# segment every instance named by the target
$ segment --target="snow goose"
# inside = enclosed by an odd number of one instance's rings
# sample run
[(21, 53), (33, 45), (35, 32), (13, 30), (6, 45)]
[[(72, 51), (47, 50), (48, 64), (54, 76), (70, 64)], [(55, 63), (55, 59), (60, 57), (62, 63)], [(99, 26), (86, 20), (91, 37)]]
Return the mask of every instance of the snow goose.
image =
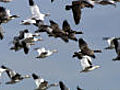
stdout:
[(115, 1), (113, 0), (99, 0), (95, 1), (97, 4), (104, 5), (112, 5), (116, 7)]
[(0, 0), (0, 2), (5, 2), (5, 3), (13, 1), (11, 0)]
[(87, 43), (81, 38), (79, 40), (79, 47), (81, 51), (80, 51), (83, 55), (87, 55), (92, 57), (95, 58), (94, 52), (95, 53), (101, 53), (103, 51), (99, 50), (92, 50), (89, 48)]
[(24, 40), (19, 40), (19, 38), (18, 37), (14, 37), (13, 44), (14, 46), (11, 47), (10, 50), (14, 50), (17, 51), (23, 48), (24, 49), (24, 53), (27, 54), (28, 54), (29, 50), (30, 44), (25, 42)]
[(79, 72), (87, 72), (91, 71), (100, 67), (100, 66), (97, 65), (95, 66), (92, 65), (92, 60), (90, 56), (84, 55), (80, 58), (83, 58), (80, 60), (82, 68), (82, 71)]
[(35, 58), (44, 58), (52, 55), (52, 54), (57, 52), (57, 50), (47, 50), (43, 47), (44, 48), (36, 48), (33, 50), (37, 50), (38, 54), (39, 55)]
[(115, 60), (113, 61), (120, 60), (120, 43), (118, 39), (114, 39), (113, 42), (115, 46), (115, 50), (117, 54), (117, 57), (112, 60)]
[(7, 69), (6, 72), (8, 76), (11, 80), (11, 81), (5, 83), (8, 84), (14, 84), (21, 81), (22, 80), (26, 78), (30, 78), (30, 76), (29, 75), (21, 76), (21, 74), (17, 73), (13, 70), (3, 65), (1, 67), (5, 69)]
[(5, 8), (0, 6), (0, 20), (1, 22), (0, 23), (7, 23), (9, 21), (19, 17), (18, 15), (11, 15), (10, 10), (9, 10)]
[(47, 90), (48, 88), (58, 86), (58, 84), (57, 83), (49, 84), (48, 85), (48, 81), (44, 80), (44, 79), (39, 77), (39, 76), (34, 73), (33, 72), (32, 76), (35, 81), (35, 82), (37, 86), (38, 87), (34, 90)]
[(29, 0), (29, 4), (32, 15), (32, 17), (26, 20), (24, 20), (20, 23), (26, 25), (33, 24), (37, 26), (40, 24), (40, 25), (43, 24), (44, 24), (44, 19), (45, 17), (51, 15), (49, 13), (45, 14), (41, 13), (38, 6), (37, 7), (37, 3), (36, 5), (33, 0)]
[(59, 81), (59, 85), (61, 90), (70, 90), (70, 88), (66, 87), (66, 85), (62, 82), (64, 81)]
[(76, 39), (75, 34), (83, 34), (83, 32), (79, 31), (79, 32), (72, 30), (68, 22), (66, 21), (68, 20), (64, 20), (63, 23), (62, 27), (63, 31), (66, 31), (64, 32), (68, 33), (68, 37), (72, 40), (77, 41), (77, 37)]
[(120, 39), (120, 38), (112, 37), (104, 37), (103, 40), (107, 40), (108, 45), (109, 46), (104, 49), (111, 49), (115, 48), (115, 46), (113, 42), (114, 39)]
[(50, 27), (52, 28), (52, 32), (48, 35), (50, 36), (54, 36), (55, 38), (60, 37), (63, 41), (67, 43), (68, 42), (69, 42), (68, 34), (62, 30), (60, 29), (58, 24), (52, 20), (50, 20)]
[(65, 9), (67, 10), (71, 10), (72, 8), (72, 10), (74, 21), (76, 25), (79, 24), (81, 17), (81, 12), (80, 1), (72, 1), (72, 5), (66, 5)]

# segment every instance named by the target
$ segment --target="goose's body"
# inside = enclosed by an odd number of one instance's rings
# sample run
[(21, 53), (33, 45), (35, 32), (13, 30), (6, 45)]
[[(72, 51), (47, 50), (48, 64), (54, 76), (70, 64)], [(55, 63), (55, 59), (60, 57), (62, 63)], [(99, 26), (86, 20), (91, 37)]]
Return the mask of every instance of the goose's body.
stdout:
[(90, 57), (86, 55), (81, 57), (83, 58), (80, 60), (81, 64), (83, 70), (80, 72), (87, 72), (91, 71), (100, 67), (101, 66), (94, 66), (92, 65), (92, 61), (91, 57)]
[(52, 84), (48, 84), (48, 81), (47, 81), (42, 78), (41, 78), (34, 73), (33, 72), (32, 76), (35, 81), (35, 82), (37, 86), (38, 87), (34, 90), (47, 90), (48, 88), (58, 86), (58, 84), (56, 83)]
[(44, 48), (35, 48), (36, 51), (37, 49), (38, 55), (36, 58), (44, 58), (52, 55), (52, 54), (57, 52), (57, 50), (47, 50)]
[(58, 37), (62, 39), (63, 41), (68, 42), (69, 42), (68, 38), (69, 40), (67, 33), (65, 32), (61, 29), (60, 29), (58, 24), (52, 20), (50, 20), (50, 26), (52, 30), (52, 32), (48, 35), (50, 36), (54, 36), (56, 39)]
[(14, 50), (17, 51), (23, 48), (24, 49), (24, 53), (27, 54), (28, 54), (29, 50), (29, 48), (30, 44), (27, 43), (23, 40), (19, 40), (19, 38), (18, 37), (14, 37), (13, 44), (14, 46), (11, 47), (10, 50)]
[(49, 16), (49, 14), (44, 14), (40, 12), (39, 7), (35, 4), (33, 0), (29, 0), (29, 2), (30, 10), (32, 14), (31, 18), (27, 19), (28, 20), (23, 20), (21, 24), (27, 25), (32, 24), (36, 25), (37, 27), (40, 23), (40, 25), (43, 24), (44, 24), (44, 18), (47, 16)]
[(89, 48), (87, 43), (81, 38), (79, 40), (79, 47), (81, 51), (80, 51), (83, 55), (87, 55), (92, 57), (95, 58), (95, 53), (94, 55), (95, 51), (97, 53), (101, 53), (101, 50), (92, 50)]
[(64, 81), (59, 81), (59, 85), (61, 90), (70, 90), (70, 88), (66, 87), (66, 85), (62, 82)]
[(64, 20), (63, 23), (62, 27), (63, 31), (65, 31), (68, 35), (69, 39), (76, 41), (77, 41), (77, 37), (76, 39), (75, 34), (83, 34), (80, 30), (79, 32), (72, 30), (68, 22), (66, 21), (68, 20)]
[(53, 30), (51, 27), (52, 26), (46, 25), (40, 25), (38, 29), (39, 30), (34, 31), (37, 33), (45, 32), (49, 35), (50, 34), (52, 34)]
[(6, 72), (8, 76), (11, 80), (11, 81), (5, 83), (8, 84), (14, 84), (21, 81), (22, 80), (26, 78), (30, 78), (30, 76), (28, 75), (22, 76), (18, 73), (17, 73), (13, 70), (5, 66), (1, 66), (2, 68), (7, 69)]

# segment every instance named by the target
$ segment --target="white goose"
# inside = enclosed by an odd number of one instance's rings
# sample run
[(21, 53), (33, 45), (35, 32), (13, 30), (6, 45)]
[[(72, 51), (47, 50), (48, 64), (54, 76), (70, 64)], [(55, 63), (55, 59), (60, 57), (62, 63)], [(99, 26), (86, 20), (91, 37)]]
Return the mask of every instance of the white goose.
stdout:
[(14, 84), (21, 81), (22, 80), (26, 78), (30, 78), (30, 76), (28, 75), (22, 76), (18, 73), (17, 73), (11, 69), (3, 65), (1, 67), (5, 69), (7, 69), (6, 72), (9, 77), (11, 80), (11, 81), (5, 83), (8, 84)]
[(52, 54), (57, 52), (57, 50), (47, 50), (43, 47), (44, 48), (36, 48), (33, 50), (37, 50), (38, 54), (39, 55), (35, 58), (44, 58), (49, 56), (52, 55)]
[(83, 68), (83, 70), (79, 72), (87, 72), (91, 71), (100, 67), (101, 66), (96, 66), (98, 65), (94, 66), (92, 64), (92, 60), (90, 56), (85, 55), (84, 57), (83, 55), (81, 60), (80, 60), (82, 68)]
[(38, 87), (34, 90), (47, 90), (48, 88), (58, 86), (58, 84), (57, 83), (49, 84), (48, 85), (48, 81), (47, 81), (42, 78), (41, 78), (34, 73), (33, 72), (32, 76), (35, 81), (35, 82), (37, 86)]
[(33, 0), (29, 0), (30, 9), (32, 14), (32, 17), (26, 20), (24, 20), (20, 23), (26, 25), (28, 25), (33, 24), (37, 26), (39, 25), (37, 24), (43, 24), (44, 23), (44, 19), (45, 17), (51, 15), (49, 14), (44, 14), (40, 12), (39, 7), (35, 4)]

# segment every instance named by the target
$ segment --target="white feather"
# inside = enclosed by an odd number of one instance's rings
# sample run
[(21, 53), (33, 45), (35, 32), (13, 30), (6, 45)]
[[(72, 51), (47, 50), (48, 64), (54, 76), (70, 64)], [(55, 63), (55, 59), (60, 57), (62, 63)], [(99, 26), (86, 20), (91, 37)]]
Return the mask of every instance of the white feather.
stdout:
[(32, 6), (30, 6), (30, 9), (32, 14), (32, 18), (36, 18), (35, 19), (44, 21), (44, 19), (45, 15), (41, 13), (40, 12), (39, 7), (36, 5)]
[(40, 85), (40, 84), (45, 81), (44, 80), (43, 78), (38, 78), (40, 79), (36, 79), (35, 82), (38, 89)]
[(80, 60), (82, 68), (83, 68), (83, 70), (88, 67), (91, 66), (88, 61), (88, 59), (91, 63), (92, 62), (91, 57), (90, 57), (86, 55), (87, 56), (82, 56), (84, 57)]

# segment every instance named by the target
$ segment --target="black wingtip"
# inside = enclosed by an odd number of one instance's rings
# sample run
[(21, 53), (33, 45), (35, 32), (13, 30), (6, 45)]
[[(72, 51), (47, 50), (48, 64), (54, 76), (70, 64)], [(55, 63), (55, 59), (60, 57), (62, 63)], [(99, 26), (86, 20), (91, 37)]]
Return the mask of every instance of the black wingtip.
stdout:
[(24, 51), (25, 54), (28, 54), (29, 50), (29, 49), (26, 42), (24, 41), (22, 41), (22, 44)]
[(53, 1), (55, 0), (51, 0), (51, 3), (55, 2)]
[(29, 0), (29, 5), (32, 6), (34, 5), (34, 1), (33, 0)]
[(3, 65), (2, 64), (1, 68), (6, 69), (7, 69), (7, 67)]
[(33, 79), (38, 79), (39, 78), (34, 72), (32, 75)]

